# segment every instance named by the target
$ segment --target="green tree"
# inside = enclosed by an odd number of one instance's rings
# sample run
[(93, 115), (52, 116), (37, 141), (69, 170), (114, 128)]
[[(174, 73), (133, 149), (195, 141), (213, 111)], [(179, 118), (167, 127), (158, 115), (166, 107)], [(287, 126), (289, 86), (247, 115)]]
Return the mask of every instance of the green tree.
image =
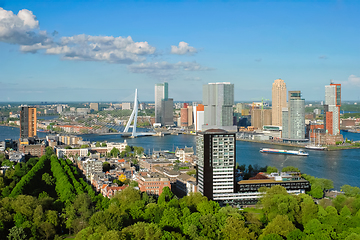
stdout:
[(15, 226), (9, 230), (9, 233), (7, 237), (10, 240), (23, 240), (27, 239), (27, 237), (25, 233), (23, 228)]
[(250, 230), (249, 229), (245, 227), (245, 222), (239, 219), (240, 218), (232, 217), (231, 216), (226, 219), (226, 223), (224, 227), (221, 231), (222, 231), (223, 238), (226, 240), (245, 239), (255, 239), (255, 237), (254, 232), (250, 232)]
[(110, 151), (110, 155), (114, 157), (118, 157), (116, 156), (120, 155), (120, 151), (116, 148), (115, 147)]
[(99, 141), (97, 141), (95, 146), (97, 147), (101, 147), (101, 145)]
[(106, 172), (110, 171), (111, 167), (110, 168), (110, 163), (108, 162), (103, 162), (103, 172)]
[(276, 172), (274, 173), (278, 172), (278, 169), (275, 167), (268, 166), (266, 171), (269, 175), (270, 174), (274, 172)]
[(277, 215), (266, 227), (263, 231), (262, 235), (260, 236), (260, 240), (261, 239), (267, 235), (270, 234), (277, 234), (281, 236), (286, 237), (291, 231), (295, 230), (295, 227), (293, 223), (289, 220), (288, 216), (284, 215)]
[(284, 167), (281, 171), (282, 172), (301, 172), (299, 169), (293, 166), (286, 166), (288, 167)]
[(107, 147), (107, 145), (104, 141), (101, 145), (103, 147)]

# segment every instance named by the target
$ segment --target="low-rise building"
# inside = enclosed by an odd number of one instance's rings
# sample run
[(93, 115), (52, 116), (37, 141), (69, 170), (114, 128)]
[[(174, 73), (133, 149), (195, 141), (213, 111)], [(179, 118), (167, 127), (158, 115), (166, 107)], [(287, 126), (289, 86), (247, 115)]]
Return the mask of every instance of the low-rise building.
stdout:
[(85, 161), (81, 161), (83, 172), (83, 173), (86, 177), (88, 179), (90, 178), (91, 174), (96, 173), (101, 173), (103, 170), (103, 166), (102, 162), (94, 159), (86, 159)]
[(140, 168), (146, 171), (153, 172), (155, 171), (154, 167), (157, 166), (162, 167), (170, 165), (172, 166), (172, 162), (168, 161), (169, 160), (155, 159), (141, 159), (139, 162)]
[(157, 173), (152, 173), (140, 172), (135, 178), (138, 183), (139, 189), (143, 192), (147, 192), (147, 194), (155, 195), (159, 195), (161, 194), (164, 187), (169, 187), (171, 190), (170, 179), (165, 176), (161, 174)]
[(12, 162), (24, 162), (25, 160), (25, 154), (20, 152), (10, 152), (9, 155), (9, 160)]
[(186, 147), (185, 145), (185, 148), (179, 148), (177, 147), (175, 151), (175, 155), (178, 159), (179, 161), (184, 162), (188, 162), (194, 154), (194, 152), (193, 147)]

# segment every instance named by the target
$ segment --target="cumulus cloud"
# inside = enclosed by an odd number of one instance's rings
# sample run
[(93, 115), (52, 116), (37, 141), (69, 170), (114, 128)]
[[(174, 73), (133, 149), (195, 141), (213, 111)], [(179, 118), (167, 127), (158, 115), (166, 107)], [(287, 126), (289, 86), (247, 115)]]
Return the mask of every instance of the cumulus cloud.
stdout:
[(341, 84), (345, 85), (346, 86), (355, 87), (353, 86), (358, 87), (360, 87), (360, 77), (359, 77), (355, 75), (351, 75), (347, 78), (349, 79), (346, 81), (341, 82)]
[(49, 36), (47, 32), (39, 30), (39, 22), (34, 14), (30, 11), (26, 9), (20, 10), (16, 16), (13, 12), (0, 8), (0, 41), (3, 42), (20, 45), (20, 51), (25, 52), (36, 53), (37, 51), (45, 49), (45, 54), (52, 54), (61, 55), (63, 59), (72, 60), (97, 61), (104, 61), (112, 63), (123, 63), (127, 64), (147, 60), (144, 56), (155, 52), (156, 48), (148, 44), (148, 42), (134, 42), (130, 36), (126, 37), (100, 36), (92, 36), (83, 34), (69, 37), (62, 37), (59, 42), (54, 41), (53, 37), (57, 35), (57, 31), (53, 32), (52, 36)]
[(46, 31), (39, 31), (39, 23), (34, 14), (30, 11), (26, 9), (20, 10), (16, 16), (12, 11), (8, 11), (0, 7), (0, 41), (12, 44), (29, 45), (42, 44), (49, 43), (50, 39), (48, 37)]
[(179, 42), (179, 45), (177, 46), (172, 45), (171, 48), (171, 53), (174, 54), (183, 55), (188, 54), (193, 55), (191, 54), (197, 53), (197, 49), (193, 47), (189, 46), (189, 44), (185, 42), (181, 41), (183, 42)]
[(182, 71), (202, 71), (213, 70), (210, 68), (202, 66), (196, 62), (185, 62), (171, 63), (164, 61), (162, 62), (152, 62), (129, 65), (128, 68), (130, 72), (135, 73), (141, 73), (148, 74), (156, 78), (163, 79), (171, 79), (173, 75), (178, 74)]
[(70, 37), (62, 37), (60, 42), (46, 50), (46, 54), (57, 54), (62, 55), (64, 59), (73, 60), (98, 61), (106, 61), (112, 63), (122, 63), (129, 64), (134, 62), (143, 61), (146, 59), (144, 55), (152, 54), (155, 52), (156, 48), (148, 44), (148, 42), (134, 42), (130, 36), (125, 38), (121, 37), (105, 36), (92, 36), (83, 34)]

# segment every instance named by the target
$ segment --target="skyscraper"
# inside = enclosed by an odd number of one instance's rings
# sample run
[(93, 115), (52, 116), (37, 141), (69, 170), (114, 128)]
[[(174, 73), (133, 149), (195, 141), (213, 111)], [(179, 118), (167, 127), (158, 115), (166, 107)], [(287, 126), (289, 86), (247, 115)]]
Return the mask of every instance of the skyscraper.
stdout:
[(34, 107), (23, 107), (21, 108), (20, 119), (20, 138), (27, 138), (36, 136), (37, 130), (37, 117), (36, 108)]
[(272, 125), (278, 126), (282, 126), (282, 109), (286, 107), (287, 106), (286, 99), (286, 85), (283, 79), (276, 79), (272, 85)]
[(171, 98), (167, 98), (166, 100), (164, 99), (161, 100), (161, 115), (160, 122), (162, 126), (172, 126), (174, 125), (173, 114), (173, 99)]
[(213, 199), (214, 195), (218, 194), (235, 193), (236, 191), (235, 173), (236, 151), (236, 139), (234, 133), (229, 133), (222, 129), (210, 129), (197, 135), (196, 140), (196, 145), (197, 167), (198, 171), (197, 178), (198, 188), (199, 192), (210, 199)]
[(204, 115), (204, 125), (203, 129), (219, 128), (227, 130), (236, 131), (236, 126), (233, 126), (233, 115), (234, 93), (234, 84), (227, 82), (221, 83), (210, 83), (206, 85), (203, 85), (203, 93)]
[(335, 84), (331, 83), (330, 85), (325, 86), (325, 110), (324, 108), (325, 116), (324, 122), (325, 124), (325, 129), (328, 134), (332, 135), (336, 135), (340, 134), (340, 117), (341, 95), (341, 84)]
[(168, 83), (166, 82), (162, 83), (155, 84), (155, 123), (160, 123), (162, 122), (161, 119), (163, 115), (162, 110), (162, 100), (168, 100)]
[(288, 108), (283, 108), (282, 113), (282, 120), (283, 118), (282, 127), (282, 138), (292, 140), (305, 140), (305, 100), (301, 98), (301, 91), (289, 91), (289, 97)]

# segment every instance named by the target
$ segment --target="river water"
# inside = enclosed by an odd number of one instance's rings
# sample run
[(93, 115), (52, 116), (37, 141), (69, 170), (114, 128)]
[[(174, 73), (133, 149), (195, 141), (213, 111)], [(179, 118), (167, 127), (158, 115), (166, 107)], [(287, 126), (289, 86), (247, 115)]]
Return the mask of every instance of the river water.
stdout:
[[(304, 173), (321, 178), (325, 178), (333, 180), (335, 189), (339, 190), (341, 186), (346, 184), (360, 187), (360, 175), (358, 171), (360, 168), (360, 149), (343, 150), (335, 151), (322, 151), (308, 150), (309, 157), (268, 154), (259, 153), (260, 148), (265, 147), (288, 149), (292, 149), (291, 147), (270, 145), (266, 144), (237, 141), (236, 146), (236, 161), (240, 164), (266, 166), (266, 165), (276, 167), (280, 170), (286, 166), (294, 166), (298, 168)], [(141, 137), (132, 139), (128, 137), (126, 140), (129, 145), (144, 147), (146, 153), (155, 150), (168, 150), (172, 151), (178, 147), (182, 148), (186, 146), (195, 148), (195, 136), (191, 135), (169, 135), (162, 137)], [(95, 135), (89, 134), (82, 136), (84, 140), (95, 141), (122, 142), (125, 139), (118, 135)], [(19, 136), (19, 128), (0, 126), (0, 141), (7, 139), (17, 139)], [(349, 139), (357, 141), (360, 140), (360, 134), (343, 132), (342, 134)], [(44, 137), (47, 133), (38, 133), (39, 137)]]

